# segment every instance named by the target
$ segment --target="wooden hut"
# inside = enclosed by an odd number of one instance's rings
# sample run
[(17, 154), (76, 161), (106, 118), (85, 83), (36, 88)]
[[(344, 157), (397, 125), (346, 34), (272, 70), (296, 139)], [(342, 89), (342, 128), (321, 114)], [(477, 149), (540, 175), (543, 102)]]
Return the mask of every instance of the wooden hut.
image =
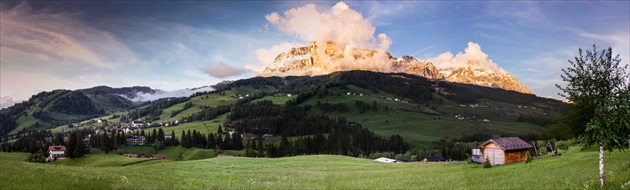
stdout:
[(491, 139), (481, 144), (480, 147), (482, 149), (483, 157), (483, 161), (487, 158), (492, 165), (505, 164), (517, 162), (524, 162), (527, 158), (526, 153), (532, 146), (524, 141), (517, 137), (508, 137), (506, 138)]

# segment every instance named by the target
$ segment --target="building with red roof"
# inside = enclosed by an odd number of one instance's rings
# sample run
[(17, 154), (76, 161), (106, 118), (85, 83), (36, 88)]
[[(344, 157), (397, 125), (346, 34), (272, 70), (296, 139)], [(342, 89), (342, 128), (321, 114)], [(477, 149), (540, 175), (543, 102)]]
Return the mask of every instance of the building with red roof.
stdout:
[(49, 158), (50, 160), (63, 159), (65, 154), (66, 148), (65, 146), (49, 146)]

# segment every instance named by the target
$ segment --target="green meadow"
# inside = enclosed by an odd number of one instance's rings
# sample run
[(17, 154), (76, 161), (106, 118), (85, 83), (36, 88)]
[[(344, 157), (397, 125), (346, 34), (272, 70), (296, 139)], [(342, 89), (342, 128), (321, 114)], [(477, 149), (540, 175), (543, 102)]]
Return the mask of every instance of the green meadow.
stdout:
[[(23, 162), (29, 155), (24, 153), (0, 153), (0, 181), (2, 189), (207, 189), (372, 189), (598, 189), (598, 151), (579, 151), (579, 147), (571, 147), (563, 156), (555, 157), (548, 156), (534, 159), (531, 164), (519, 163), (491, 167), (486, 169), (477, 164), (470, 164), (466, 162), (385, 164), (366, 159), (327, 155), (300, 156), (280, 158), (248, 158), (242, 157), (216, 158), (188, 161), (133, 159), (111, 154), (92, 154), (77, 160), (67, 160), (44, 164)], [(625, 151), (606, 152), (606, 189), (630, 189), (630, 152)]]

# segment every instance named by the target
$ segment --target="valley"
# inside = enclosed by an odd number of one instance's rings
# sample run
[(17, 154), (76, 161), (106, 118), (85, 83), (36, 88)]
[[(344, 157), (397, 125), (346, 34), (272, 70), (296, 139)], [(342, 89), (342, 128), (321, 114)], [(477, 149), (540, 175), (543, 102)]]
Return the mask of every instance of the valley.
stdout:
[[(172, 104), (170, 98), (140, 104), (130, 102), (125, 105), (138, 107), (128, 110), (120, 108), (108, 110), (109, 114), (67, 124), (56, 127), (30, 116), (33, 111), (28, 111), (26, 115), (17, 119), (18, 127), (8, 134), (14, 134), (21, 130), (39, 130), (48, 129), (52, 132), (68, 132), (78, 129), (86, 129), (95, 130), (106, 125), (130, 125), (132, 116), (142, 112), (146, 115), (138, 115), (135, 120), (147, 122), (143, 129), (150, 130), (161, 128), (168, 134), (172, 132), (178, 135), (183, 131), (194, 130), (204, 134), (215, 133), (220, 125), (225, 127), (230, 121), (227, 117), (231, 112), (221, 114), (207, 120), (203, 119), (199, 120), (187, 117), (218, 106), (233, 106), (239, 103), (269, 101), (279, 106), (284, 106), (290, 100), (294, 101), (300, 96), (307, 97), (296, 106), (309, 108), (308, 115), (325, 115), (331, 118), (343, 117), (349, 121), (359, 123), (380, 136), (386, 137), (397, 134), (401, 135), (412, 147), (423, 149), (430, 148), (431, 142), (446, 138), (455, 139), (463, 136), (478, 133), (496, 135), (516, 136), (523, 135), (538, 135), (545, 131), (545, 122), (558, 118), (564, 113), (562, 103), (558, 101), (522, 94), (527, 99), (507, 99), (493, 95), (501, 93), (514, 94), (518, 93), (498, 89), (461, 84), (427, 80), (413, 75), (385, 74), (360, 71), (338, 73), (319, 77), (255, 78), (236, 81), (209, 93), (202, 93), (186, 98), (177, 98), (177, 103)], [(425, 91), (391, 91), (396, 89), (386, 86), (406, 86), (412, 81)], [(378, 85), (363, 88), (359, 86), (370, 85), (369, 80), (392, 80), (396, 82), (382, 87), (390, 92), (382, 90)], [(323, 110), (316, 105), (323, 104), (343, 104), (348, 111)], [(91, 101), (110, 107), (116, 107), (97, 98)], [(36, 98), (35, 105), (26, 110), (41, 110)], [(437, 84), (443, 85), (438, 92), (431, 88)], [(26, 128), (32, 123), (41, 123), (39, 127)], [(158, 123), (174, 123), (177, 120), (177, 125), (166, 126)], [(365, 103), (367, 108), (357, 107), (357, 103)], [(55, 96), (46, 96), (57, 102)], [(107, 121), (106, 124), (97, 122), (97, 120)], [(424, 97), (414, 97), (414, 93)], [(538, 118), (528, 122), (528, 118)], [(163, 104), (168, 106), (154, 107)], [(360, 78), (352, 78), (353, 74)], [(522, 101), (529, 99), (535, 101)]]

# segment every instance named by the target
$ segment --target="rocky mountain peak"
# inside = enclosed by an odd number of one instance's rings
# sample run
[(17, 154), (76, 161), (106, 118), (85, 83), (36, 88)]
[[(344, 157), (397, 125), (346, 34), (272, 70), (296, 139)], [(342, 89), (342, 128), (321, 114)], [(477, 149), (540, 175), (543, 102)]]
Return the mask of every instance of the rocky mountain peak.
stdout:
[[(433, 63), (419, 60), (411, 56), (402, 56), (398, 58), (392, 57), (388, 52), (384, 52), (384, 57), (389, 60), (385, 62), (379, 62), (379, 64), (392, 64), (382, 68), (387, 68), (382, 70), (366, 69), (381, 72), (402, 72), (416, 75), (431, 79), (444, 80), (454, 82), (472, 84), (521, 92), (531, 94), (531, 91), (516, 78), (505, 71), (495, 66), (484, 65), (478, 61), (468, 61), (464, 67), (438, 69)], [(363, 49), (365, 50), (353, 49), (350, 54), (333, 42), (327, 42), (325, 47), (320, 48), (316, 42), (311, 42), (309, 45), (301, 47), (295, 47), (285, 52), (279, 54), (275, 59), (272, 65), (264, 70), (261, 76), (287, 75), (315, 75), (324, 74), (337, 71), (343, 71), (348, 69), (335, 66), (331, 66), (330, 62), (345, 60), (343, 56), (352, 56), (350, 60), (360, 61), (373, 59), (378, 52), (373, 50)]]

